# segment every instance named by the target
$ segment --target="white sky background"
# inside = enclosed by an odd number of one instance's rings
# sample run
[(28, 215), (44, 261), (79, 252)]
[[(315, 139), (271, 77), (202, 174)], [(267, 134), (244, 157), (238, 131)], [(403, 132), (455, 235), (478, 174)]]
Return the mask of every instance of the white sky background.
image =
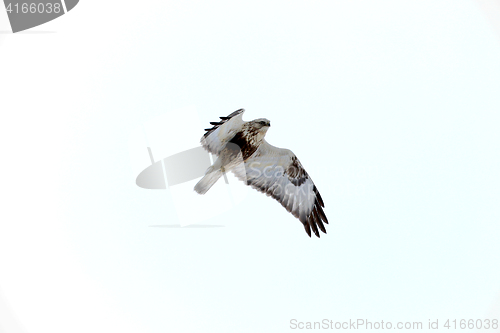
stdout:
[[(0, 142), (2, 154), (2, 206), (0, 213), (0, 311), (5, 314), (0, 329), (9, 332), (288, 332), (290, 318), (306, 321), (364, 319), (375, 321), (417, 321), (484, 318), (492, 313), (500, 295), (500, 218), (499, 133), (500, 43), (492, 25), (473, 1), (434, 1), (195, 2), (100, 2), (85, 0), (66, 15), (33, 30), (56, 33), (0, 35)], [(150, 225), (179, 223), (169, 192), (136, 188), (131, 172), (128, 140), (130, 132), (146, 119), (185, 107), (195, 107), (204, 125), (244, 106), (246, 120), (265, 116), (273, 122), (267, 137), (271, 144), (292, 149), (315, 181), (326, 204), (328, 235), (309, 240), (300, 223), (276, 202), (255, 191), (249, 191), (245, 202), (206, 223), (226, 225), (221, 228), (154, 228)], [(0, 30), (9, 30), (6, 15), (0, 14)], [(179, 130), (177, 124), (165, 124), (165, 131)]]

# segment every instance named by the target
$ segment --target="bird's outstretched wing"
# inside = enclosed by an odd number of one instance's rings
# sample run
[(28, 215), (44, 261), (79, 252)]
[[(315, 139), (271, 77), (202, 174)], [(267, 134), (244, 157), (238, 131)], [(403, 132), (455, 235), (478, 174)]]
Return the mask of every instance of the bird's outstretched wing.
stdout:
[(207, 131), (203, 136), (200, 141), (203, 147), (208, 151), (218, 156), (228, 143), (241, 128), (244, 122), (242, 119), (242, 116), (245, 111), (244, 109), (240, 109), (224, 117), (220, 117), (221, 120), (218, 122), (210, 122), (213, 127), (205, 130)]
[(311, 228), (317, 237), (320, 237), (318, 229), (325, 233), (327, 233), (323, 223), (329, 223), (323, 210), (324, 204), (320, 194), (312, 180), (302, 166), (300, 162), (292, 151), (275, 147), (271, 145), (264, 140), (257, 150), (250, 158), (245, 161), (244, 168), (240, 167), (232, 170), (235, 175), (252, 187), (272, 197), (282, 204), (286, 209), (302, 222), (308, 235), (311, 236)]

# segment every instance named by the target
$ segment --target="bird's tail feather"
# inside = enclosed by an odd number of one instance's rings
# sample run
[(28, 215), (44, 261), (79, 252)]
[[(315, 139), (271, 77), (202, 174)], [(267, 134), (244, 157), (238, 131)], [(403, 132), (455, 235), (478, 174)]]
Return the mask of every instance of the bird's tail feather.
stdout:
[(205, 194), (217, 181), (222, 175), (222, 171), (220, 169), (214, 170), (213, 171), (214, 167), (210, 167), (207, 171), (206, 175), (195, 185), (194, 189), (197, 193), (201, 194)]

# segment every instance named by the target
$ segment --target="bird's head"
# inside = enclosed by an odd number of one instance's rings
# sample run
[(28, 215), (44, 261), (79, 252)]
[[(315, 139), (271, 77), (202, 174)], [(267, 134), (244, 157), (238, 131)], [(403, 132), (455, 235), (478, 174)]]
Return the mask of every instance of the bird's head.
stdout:
[(265, 118), (259, 118), (250, 122), (251, 127), (256, 130), (260, 132), (267, 132), (267, 131), (271, 125), (269, 120)]
[(268, 119), (264, 118), (259, 118), (249, 122), (250, 127), (251, 131), (252, 131), (258, 135), (256, 137), (258, 141), (259, 141), (264, 138), (270, 126), (270, 122)]

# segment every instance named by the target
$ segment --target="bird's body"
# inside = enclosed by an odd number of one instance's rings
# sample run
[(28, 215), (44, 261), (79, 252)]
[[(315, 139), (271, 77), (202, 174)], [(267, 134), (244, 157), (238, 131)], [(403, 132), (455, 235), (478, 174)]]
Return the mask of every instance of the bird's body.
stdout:
[(278, 148), (271, 145), (264, 139), (266, 133), (270, 126), (269, 120), (262, 118), (247, 122), (241, 120), (245, 109), (240, 109), (225, 117), (221, 117), (221, 122), (211, 122), (214, 127), (210, 128), (201, 139), (201, 143), (204, 148), (218, 157), (212, 166), (208, 168), (206, 174), (196, 185), (194, 189), (200, 194), (205, 194), (225, 172), (231, 171), (238, 178), (254, 188), (272, 197), (278, 201), (290, 212), (302, 222), (308, 235), (311, 236), (311, 228), (318, 238), (319, 236), (318, 228), (326, 234), (326, 230), (322, 222), (329, 223), (322, 208), (324, 203), (316, 187), (296, 156), (290, 150)]

